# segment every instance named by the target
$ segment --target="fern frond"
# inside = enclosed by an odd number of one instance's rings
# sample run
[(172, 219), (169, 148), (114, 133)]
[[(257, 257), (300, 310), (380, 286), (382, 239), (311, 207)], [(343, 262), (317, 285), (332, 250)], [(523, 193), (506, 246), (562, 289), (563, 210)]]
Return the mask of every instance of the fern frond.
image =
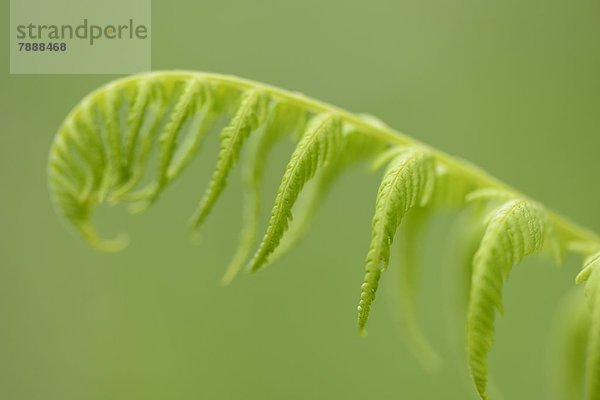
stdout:
[(363, 334), (372, 303), (375, 297), (381, 273), (386, 269), (389, 263), (390, 247), (397, 229), (405, 215), (411, 208), (418, 205), (422, 206), (426, 205), (433, 190), (435, 182), (435, 163), (432, 155), (422, 149), (412, 148), (405, 151), (391, 161), (378, 190), (374, 216), (372, 222), (371, 242), (367, 256), (366, 271), (362, 286), (358, 312), (359, 329)]
[(233, 280), (250, 256), (259, 233), (259, 222), (262, 202), (260, 193), (264, 174), (267, 164), (266, 160), (273, 146), (286, 135), (295, 136), (295, 132), (302, 128), (306, 122), (306, 113), (296, 107), (280, 102), (275, 102), (268, 114), (268, 119), (264, 125), (250, 143), (242, 172), (244, 187), (243, 200), (244, 204), (243, 225), (240, 235), (240, 241), (222, 279), (223, 284), (228, 284)]
[(186, 121), (196, 110), (196, 102), (201, 92), (201, 81), (191, 79), (185, 86), (178, 100), (175, 104), (163, 131), (158, 139), (159, 145), (158, 167), (157, 176), (148, 198), (149, 203), (153, 202), (169, 182), (168, 171), (175, 153), (177, 140), (183, 125)]
[(493, 343), (494, 331), (495, 309), (503, 314), (502, 297), (503, 282), (507, 279), (512, 266), (520, 262), (524, 257), (542, 249), (548, 229), (548, 224), (544, 210), (537, 204), (525, 200), (515, 199), (506, 202), (491, 214), (481, 243), (473, 261), (473, 272), (467, 322), (467, 350), (470, 369), (477, 389), (483, 399), (487, 398), (486, 388), (488, 377), (487, 355)]
[(291, 223), (289, 229), (283, 237), (277, 249), (270, 258), (269, 263), (272, 263), (281, 258), (297, 245), (309, 230), (318, 208), (324, 200), (331, 188), (344, 172), (353, 165), (370, 159), (385, 147), (381, 142), (363, 134), (355, 129), (346, 129), (343, 133), (343, 144), (329, 164), (317, 171), (313, 185), (305, 191), (298, 202), (294, 219)]
[(210, 130), (214, 123), (217, 115), (213, 109), (213, 102), (211, 99), (209, 90), (205, 87), (205, 93), (206, 99), (198, 108), (197, 113), (190, 127), (190, 131), (187, 135), (181, 142), (179, 147), (174, 154), (172, 160), (171, 164), (167, 170), (167, 181), (170, 182), (178, 178), (183, 171), (193, 159), (198, 152), (203, 142), (206, 135)]
[[(166, 122), (168, 105), (162, 86), (152, 82), (144, 82), (143, 80), (129, 90), (134, 99), (130, 113), (127, 118), (128, 122), (126, 138), (127, 169), (126, 173), (127, 179), (123, 185), (113, 187), (107, 182), (103, 187), (103, 193), (111, 191), (111, 199), (114, 203), (125, 200), (141, 200), (146, 199), (153, 189), (154, 185), (149, 185), (144, 189), (133, 195), (130, 191), (138, 186), (144, 177), (159, 130)], [(139, 98), (146, 89), (149, 93), (147, 98), (142, 102)], [(210, 107), (211, 103), (207, 101), (205, 107)]]
[(339, 118), (332, 114), (324, 114), (313, 117), (292, 155), (280, 184), (267, 230), (261, 243), (250, 264), (250, 270), (256, 271), (266, 264), (268, 258), (277, 248), (292, 218), (292, 208), (305, 184), (313, 177), (318, 169), (325, 166), (334, 158), (342, 143), (342, 130)]
[(197, 209), (192, 217), (190, 224), (191, 229), (195, 229), (201, 224), (212, 209), (227, 182), (228, 175), (237, 162), (243, 145), (245, 141), (253, 130), (255, 129), (263, 122), (266, 105), (264, 95), (257, 91), (251, 90), (243, 95), (240, 105), (235, 115), (228, 126), (224, 128), (220, 135), (220, 139), (221, 145), (216, 166), (206, 191), (202, 200)]
[[(191, 220), (191, 226), (196, 227), (204, 221), (216, 204), (248, 141), (250, 146), (244, 166), (245, 218), (239, 247), (223, 279), (228, 282), (248, 259), (257, 239), (261, 202), (259, 193), (268, 154), (276, 141), (288, 135), (297, 143), (281, 180), (265, 233), (248, 266), (254, 272), (283, 254), (301, 239), (323, 199), (337, 177), (356, 162), (377, 159), (375, 164), (388, 165), (377, 195), (372, 231), (359, 307), (359, 328), (364, 330), (381, 275), (389, 263), (391, 243), (403, 219), (413, 208), (427, 205), (427, 211), (466, 208), (469, 204), (505, 202), (485, 220), (479, 219), (478, 225), (485, 224), (486, 229), (474, 259), (467, 320), (468, 329), (467, 340), (468, 362), (478, 391), (485, 399), (487, 379), (487, 359), (494, 333), (495, 308), (501, 310), (502, 287), (510, 269), (524, 257), (544, 247), (552, 249), (559, 256), (568, 251), (587, 256), (595, 253), (577, 279), (585, 282), (591, 321), (587, 369), (588, 399), (600, 399), (600, 288), (598, 268), (600, 237), (557, 214), (546, 210), (538, 203), (467, 162), (453, 157), (394, 130), (374, 117), (352, 113), (294, 92), (231, 76), (195, 72), (167, 71), (137, 75), (110, 83), (85, 97), (70, 113), (59, 128), (49, 155), (48, 170), (49, 188), (56, 208), (91, 246), (110, 251), (119, 250), (127, 244), (123, 236), (108, 241), (99, 236), (92, 223), (94, 211), (100, 204), (126, 202), (139, 211), (152, 204), (188, 167), (217, 120), (226, 117), (230, 122), (221, 132), (218, 159), (207, 188)], [(407, 263), (405, 294), (407, 303), (411, 302), (410, 267)], [(404, 243), (404, 257), (412, 258), (410, 240)], [(409, 239), (416, 240), (415, 231), (408, 229)], [(292, 212), (298, 217), (291, 226)], [(149, 167), (156, 157), (157, 168)], [(312, 180), (312, 188), (304, 188)]]

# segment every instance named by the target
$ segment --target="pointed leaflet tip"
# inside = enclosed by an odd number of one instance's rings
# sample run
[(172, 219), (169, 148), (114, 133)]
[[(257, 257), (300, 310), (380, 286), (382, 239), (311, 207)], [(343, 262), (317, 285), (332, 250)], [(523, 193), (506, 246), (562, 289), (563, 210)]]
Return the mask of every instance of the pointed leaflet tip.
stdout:
[(267, 262), (269, 257), (277, 248), (288, 227), (292, 217), (292, 208), (304, 186), (315, 174), (318, 169), (328, 164), (339, 150), (343, 142), (341, 122), (338, 116), (331, 113), (317, 115), (312, 118), (305, 132), (293, 152), (280, 184), (272, 211), (268, 227), (262, 241), (248, 267), (252, 272), (259, 271)]
[(416, 148), (410, 148), (403, 152), (391, 161), (389, 166), (385, 173), (377, 194), (375, 212), (372, 222), (371, 244), (370, 244), (366, 262), (366, 270), (361, 290), (358, 314), (359, 328), (363, 329), (367, 322), (371, 306), (374, 301), (381, 273), (389, 266), (390, 248), (396, 231), (406, 214), (411, 208), (420, 204), (429, 195), (436, 178), (435, 161), (429, 152)]
[(243, 94), (238, 110), (228, 125), (221, 131), (220, 138), (221, 143), (217, 162), (210, 181), (202, 199), (191, 219), (190, 226), (191, 229), (197, 229), (209, 214), (226, 186), (229, 175), (231, 171), (237, 163), (243, 145), (250, 133), (259, 127), (263, 122), (262, 116), (266, 100), (262, 93), (256, 90), (251, 90)]
[(227, 267), (222, 280), (223, 284), (229, 284), (237, 275), (252, 254), (253, 247), (258, 237), (262, 202), (261, 191), (268, 157), (275, 144), (288, 135), (294, 137), (296, 133), (305, 122), (306, 113), (301, 109), (279, 101), (273, 101), (266, 112), (265, 123), (256, 133), (250, 137), (242, 168), (243, 193), (242, 197), (243, 207), (243, 221), (238, 246)]

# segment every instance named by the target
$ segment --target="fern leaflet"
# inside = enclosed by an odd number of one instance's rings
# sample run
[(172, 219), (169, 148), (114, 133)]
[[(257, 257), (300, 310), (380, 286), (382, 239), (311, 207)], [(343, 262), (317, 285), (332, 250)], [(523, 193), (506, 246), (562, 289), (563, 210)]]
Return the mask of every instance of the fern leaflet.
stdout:
[(408, 149), (392, 160), (389, 167), (384, 176), (378, 192), (372, 226), (371, 244), (368, 251), (366, 271), (358, 308), (358, 314), (359, 328), (363, 333), (379, 282), (380, 275), (388, 266), (390, 254), (390, 247), (397, 229), (405, 215), (411, 208), (417, 205), (423, 206), (427, 204), (435, 183), (435, 166), (433, 157), (427, 152), (420, 149)]

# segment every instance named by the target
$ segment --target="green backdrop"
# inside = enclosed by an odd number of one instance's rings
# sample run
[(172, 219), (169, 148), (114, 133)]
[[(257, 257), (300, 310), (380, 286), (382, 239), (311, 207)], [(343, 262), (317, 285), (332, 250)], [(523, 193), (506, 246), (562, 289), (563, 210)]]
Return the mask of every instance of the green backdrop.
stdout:
[[(357, 168), (345, 176), (323, 206), (310, 236), (281, 262), (255, 276), (243, 276), (226, 289), (218, 281), (236, 244), (241, 215), (239, 180), (235, 179), (205, 227), (200, 245), (187, 241), (184, 224), (201, 196), (216, 154), (217, 140), (211, 139), (192, 168), (146, 215), (130, 217), (122, 210), (102, 209), (99, 220), (104, 233), (129, 232), (134, 241), (124, 253), (107, 255), (95, 252), (69, 231), (53, 211), (47, 192), (45, 166), (53, 134), (68, 111), (82, 96), (115, 76), (9, 76), (7, 40), (2, 41), (0, 85), (0, 398), (9, 400), (142, 399), (476, 399), (462, 361), (450, 346), (448, 326), (448, 218), (434, 222), (426, 244), (422, 302), (424, 326), (445, 359), (441, 371), (426, 374), (401, 343), (393, 304), (387, 300), (395, 289), (386, 273), (365, 339), (357, 335), (355, 311), (370, 231), (370, 220), (379, 177)], [(154, 1), (152, 12), (152, 69), (191, 69), (235, 74), (296, 90), (354, 111), (375, 114), (388, 124), (448, 152), (469, 159), (515, 187), (590, 228), (600, 231), (598, 150), (600, 146), (600, 1), (313, 1)], [(559, 351), (548, 338), (563, 296), (571, 290), (579, 263), (569, 257), (560, 269), (542, 255), (516, 267), (506, 287), (506, 316), (500, 319), (491, 361), (493, 377), (506, 399), (557, 399), (548, 362)], [(269, 171), (269, 193), (273, 193), (290, 149), (282, 146)], [(8, 32), (8, 1), (2, 5), (4, 32)]]

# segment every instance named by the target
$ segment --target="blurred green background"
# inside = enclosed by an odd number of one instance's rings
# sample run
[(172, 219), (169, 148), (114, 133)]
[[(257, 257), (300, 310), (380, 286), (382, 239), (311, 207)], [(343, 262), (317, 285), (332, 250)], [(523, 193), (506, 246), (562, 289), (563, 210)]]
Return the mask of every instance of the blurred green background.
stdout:
[[(424, 249), (427, 253), (421, 299), (425, 326), (444, 359), (443, 369), (431, 375), (423, 371), (401, 343), (393, 304), (387, 301), (394, 288), (386, 274), (365, 339), (357, 335), (355, 309), (362, 276), (378, 177), (357, 168), (345, 176), (321, 209), (311, 235), (283, 261), (253, 277), (243, 276), (229, 288), (219, 286), (219, 278), (235, 246), (240, 223), (239, 180), (234, 179), (205, 228), (200, 246), (187, 241), (184, 226), (201, 194), (213, 164), (217, 143), (213, 135), (192, 170), (143, 216), (128, 217), (123, 210), (102, 210), (101, 226), (106, 234), (128, 231), (134, 241), (124, 253), (109, 255), (92, 251), (62, 223), (52, 209), (46, 186), (47, 152), (60, 121), (82, 96), (115, 76), (9, 76), (8, 43), (3, 40), (0, 103), (0, 398), (9, 400), (144, 399), (476, 399), (462, 362), (449, 344), (447, 282), (448, 221), (435, 221)], [(433, 1), (173, 1), (152, 2), (152, 69), (188, 69), (230, 73), (292, 89), (357, 112), (369, 112), (418, 139), (472, 161), (526, 193), (592, 229), (600, 231), (598, 150), (600, 146), (600, 3), (596, 1)], [(516, 267), (506, 287), (506, 316), (500, 319), (490, 367), (505, 399), (556, 399), (545, 364), (557, 351), (548, 340), (561, 299), (572, 288), (579, 260), (569, 257), (561, 270), (543, 255)], [(281, 148), (269, 173), (269, 194), (274, 191), (289, 149)], [(4, 22), (8, 31), (8, 2), (3, 2)]]

